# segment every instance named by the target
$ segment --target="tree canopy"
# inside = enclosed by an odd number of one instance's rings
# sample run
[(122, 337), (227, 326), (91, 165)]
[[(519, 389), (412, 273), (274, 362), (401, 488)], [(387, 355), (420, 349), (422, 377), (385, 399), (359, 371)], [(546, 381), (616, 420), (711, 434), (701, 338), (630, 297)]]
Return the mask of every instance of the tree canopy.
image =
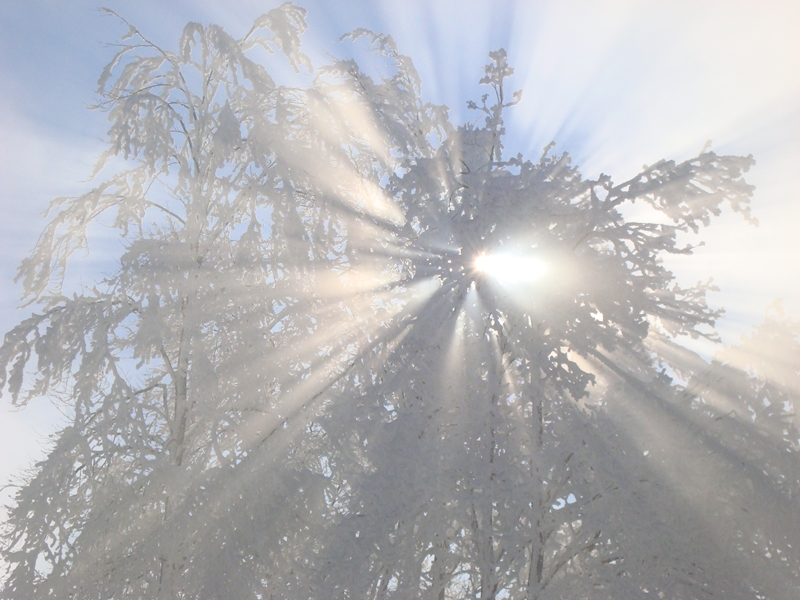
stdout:
[[(491, 52), (481, 80), (487, 94), (470, 103), (475, 122), (452, 124), (447, 108), (423, 101), (418, 73), (389, 36), (358, 29), (344, 38), (372, 50), (369, 65), (338, 57), (315, 69), (301, 50), (306, 11), (288, 3), (260, 17), (241, 39), (214, 25), (187, 24), (175, 51), (157, 46), (132, 25), (98, 83), (98, 108), (109, 116), (108, 149), (98, 164), (95, 187), (79, 197), (54, 200), (43, 235), (18, 272), (33, 313), (6, 335), (0, 354), (2, 384), (17, 405), (45, 396), (63, 407), (72, 422), (54, 436), (50, 453), (18, 490), (4, 534), (7, 598), (522, 598), (789, 597), (800, 581), (798, 434), (791, 415), (799, 365), (775, 363), (762, 348), (798, 348), (797, 324), (777, 312), (748, 340), (709, 365), (677, 344), (676, 336), (714, 337), (718, 312), (705, 303), (710, 283), (683, 288), (663, 262), (665, 255), (693, 252), (678, 236), (700, 232), (726, 206), (748, 218), (752, 189), (743, 178), (754, 159), (704, 151), (683, 161), (661, 160), (620, 184), (605, 174), (589, 180), (551, 145), (534, 161), (506, 154), (504, 116), (519, 100), (505, 50)], [(76, 251), (87, 247), (96, 223), (110, 228), (121, 246), (112, 272), (70, 295), (63, 286)], [(299, 75), (280, 78), (287, 65)]]

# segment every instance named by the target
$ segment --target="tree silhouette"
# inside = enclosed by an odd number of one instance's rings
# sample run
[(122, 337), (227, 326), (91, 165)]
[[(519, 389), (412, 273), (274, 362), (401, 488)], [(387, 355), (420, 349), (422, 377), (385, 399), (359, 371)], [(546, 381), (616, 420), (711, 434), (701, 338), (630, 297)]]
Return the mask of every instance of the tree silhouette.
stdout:
[[(4, 383), (18, 405), (43, 395), (63, 405), (73, 422), (54, 437), (52, 452), (18, 491), (4, 537), (8, 597), (486, 598), (631, 597), (725, 591), (727, 597), (752, 597), (754, 585), (730, 569), (710, 548), (716, 536), (695, 529), (702, 516), (679, 513), (664, 492), (669, 476), (650, 466), (626, 424), (653, 405), (718, 441), (714, 457), (757, 450), (752, 434), (769, 443), (774, 431), (739, 420), (740, 444), (730, 442), (728, 423), (697, 408), (714, 389), (715, 370), (681, 356), (675, 335), (714, 337), (715, 312), (705, 304), (706, 285), (682, 289), (662, 262), (664, 254), (692, 252), (676, 242), (679, 232), (699, 232), (726, 203), (747, 218), (751, 189), (741, 177), (754, 161), (705, 151), (683, 162), (661, 161), (620, 185), (605, 175), (590, 180), (548, 146), (537, 162), (504, 155), (504, 113), (520, 99), (506, 89), (512, 70), (502, 49), (491, 53), (481, 81), (489, 90), (473, 108), (479, 120), (455, 127), (444, 108), (422, 102), (418, 73), (389, 37), (358, 29), (346, 38), (373, 49), (372, 76), (353, 59), (334, 59), (315, 71), (300, 47), (306, 12), (288, 3), (259, 18), (244, 38), (234, 39), (217, 26), (186, 25), (177, 53), (159, 48), (133, 26), (99, 81), (100, 108), (110, 117), (109, 148), (98, 169), (117, 171), (82, 197), (55, 200), (47, 227), (19, 274), (35, 314), (7, 334), (0, 355)], [(86, 246), (93, 222), (115, 229), (122, 247), (114, 272), (70, 297), (61, 288), (74, 252)], [(786, 481), (793, 458), (765, 469), (788, 511), (796, 502), (796, 483)], [(306, 85), (279, 83), (277, 62), (263, 51), (315, 77)], [(757, 589), (782, 590), (798, 578), (790, 559)], [(667, 367), (701, 377), (685, 388), (669, 380)], [(636, 202), (649, 207), (652, 220), (634, 221), (625, 209)], [(511, 274), (475, 267), (480, 256), (514, 268)], [(747, 376), (729, 383), (749, 398), (758, 393)], [(797, 448), (781, 412), (783, 451)], [(789, 556), (793, 530), (780, 547)]]

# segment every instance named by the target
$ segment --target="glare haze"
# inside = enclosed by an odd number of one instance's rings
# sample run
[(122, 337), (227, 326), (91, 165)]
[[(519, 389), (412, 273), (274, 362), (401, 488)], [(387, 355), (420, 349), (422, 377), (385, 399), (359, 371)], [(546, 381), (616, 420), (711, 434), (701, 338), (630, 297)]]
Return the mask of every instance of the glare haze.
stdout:
[[(729, 343), (760, 321), (769, 304), (781, 297), (788, 313), (800, 317), (800, 282), (793, 272), (800, 251), (795, 231), (800, 215), (796, 194), (800, 186), (800, 42), (796, 35), (800, 12), (797, 3), (707, 2), (699, 3), (586, 2), (298, 2), (309, 11), (308, 49), (316, 65), (341, 34), (360, 26), (392, 34), (402, 52), (413, 57), (428, 99), (448, 105), (459, 122), (471, 118), (464, 105), (479, 94), (476, 83), (488, 52), (504, 46), (516, 71), (512, 84), (524, 90), (522, 102), (508, 114), (509, 152), (535, 156), (552, 140), (559, 151), (568, 151), (588, 176), (609, 172), (619, 181), (660, 159), (696, 155), (709, 139), (718, 153), (753, 155), (758, 163), (747, 179), (757, 187), (752, 206), (760, 227), (751, 227), (737, 215), (726, 215), (705, 234), (707, 244), (691, 257), (676, 260), (676, 272), (689, 284), (712, 277), (721, 290), (709, 299), (728, 312), (719, 329)], [(5, 333), (26, 313), (19, 306), (19, 289), (11, 284), (17, 265), (33, 245), (45, 221), (39, 216), (52, 198), (84, 190), (100, 151), (106, 123), (101, 113), (88, 111), (99, 73), (114, 51), (104, 44), (116, 42), (126, 29), (95, 9), (108, 5), (159, 43), (172, 45), (186, 21), (215, 22), (234, 34), (244, 32), (255, 17), (279, 2), (136, 2), (11, 2), (0, 6), (0, 138), (0, 197), (4, 216), (0, 240), (3, 286), (0, 324)], [(41, 438), (58, 418), (42, 403), (19, 413), (9, 412), (7, 402), (0, 416), (4, 480), (40, 455)], [(90, 250), (90, 263), (102, 270), (103, 258)]]

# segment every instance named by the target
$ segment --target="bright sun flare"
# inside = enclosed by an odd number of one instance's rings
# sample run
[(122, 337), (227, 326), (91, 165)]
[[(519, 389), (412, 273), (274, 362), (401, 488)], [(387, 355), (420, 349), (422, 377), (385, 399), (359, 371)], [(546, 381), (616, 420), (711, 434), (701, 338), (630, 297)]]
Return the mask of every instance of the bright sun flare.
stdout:
[(475, 260), (475, 268), (502, 283), (532, 282), (541, 278), (547, 271), (546, 264), (538, 258), (530, 256), (522, 256), (510, 254), (482, 254)]

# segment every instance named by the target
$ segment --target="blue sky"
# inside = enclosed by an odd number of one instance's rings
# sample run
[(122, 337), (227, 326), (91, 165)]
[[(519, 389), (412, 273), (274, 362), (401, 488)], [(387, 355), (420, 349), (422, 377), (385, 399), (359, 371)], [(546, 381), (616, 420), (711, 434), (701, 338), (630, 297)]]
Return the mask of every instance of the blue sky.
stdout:
[[(464, 103), (480, 94), (476, 84), (489, 51), (504, 46), (517, 73), (511, 83), (525, 90), (522, 103), (508, 116), (509, 147), (534, 160), (552, 139), (560, 150), (568, 150), (587, 176), (608, 172), (619, 182), (661, 158), (683, 159), (697, 154), (709, 138), (718, 153), (753, 154), (758, 162), (747, 178), (757, 186), (752, 208), (761, 225), (753, 229), (737, 215), (725, 214), (703, 235), (707, 243), (695, 256), (673, 262), (681, 281), (692, 283), (713, 276), (721, 291), (710, 296), (712, 304), (728, 309), (720, 329), (729, 343), (761, 320), (769, 304), (780, 296), (788, 313), (800, 318), (800, 278), (796, 273), (800, 247), (800, 4), (795, 1), (572, 1), (321, 1), (297, 2), (308, 9), (307, 53), (320, 65), (323, 50), (338, 53), (337, 37), (353, 28), (364, 27), (394, 35), (401, 51), (414, 59), (429, 100), (449, 105), (456, 120), (470, 118)], [(125, 27), (98, 11), (99, 6), (112, 7), (160, 45), (174, 45), (186, 21), (217, 22), (233, 33), (245, 33), (255, 17), (280, 3), (271, 1), (108, 1), (6, 0), (0, 6), (0, 246), (0, 329), (7, 332), (26, 312), (17, 310), (21, 290), (12, 283), (16, 267), (33, 245), (45, 222), (40, 215), (52, 198), (86, 190), (94, 161), (103, 148), (105, 116), (85, 108), (94, 101), (97, 78)], [(43, 402), (18, 413), (9, 411), (6, 398), (0, 412), (0, 481), (37, 457), (40, 435), (51, 429), (55, 413)]]

